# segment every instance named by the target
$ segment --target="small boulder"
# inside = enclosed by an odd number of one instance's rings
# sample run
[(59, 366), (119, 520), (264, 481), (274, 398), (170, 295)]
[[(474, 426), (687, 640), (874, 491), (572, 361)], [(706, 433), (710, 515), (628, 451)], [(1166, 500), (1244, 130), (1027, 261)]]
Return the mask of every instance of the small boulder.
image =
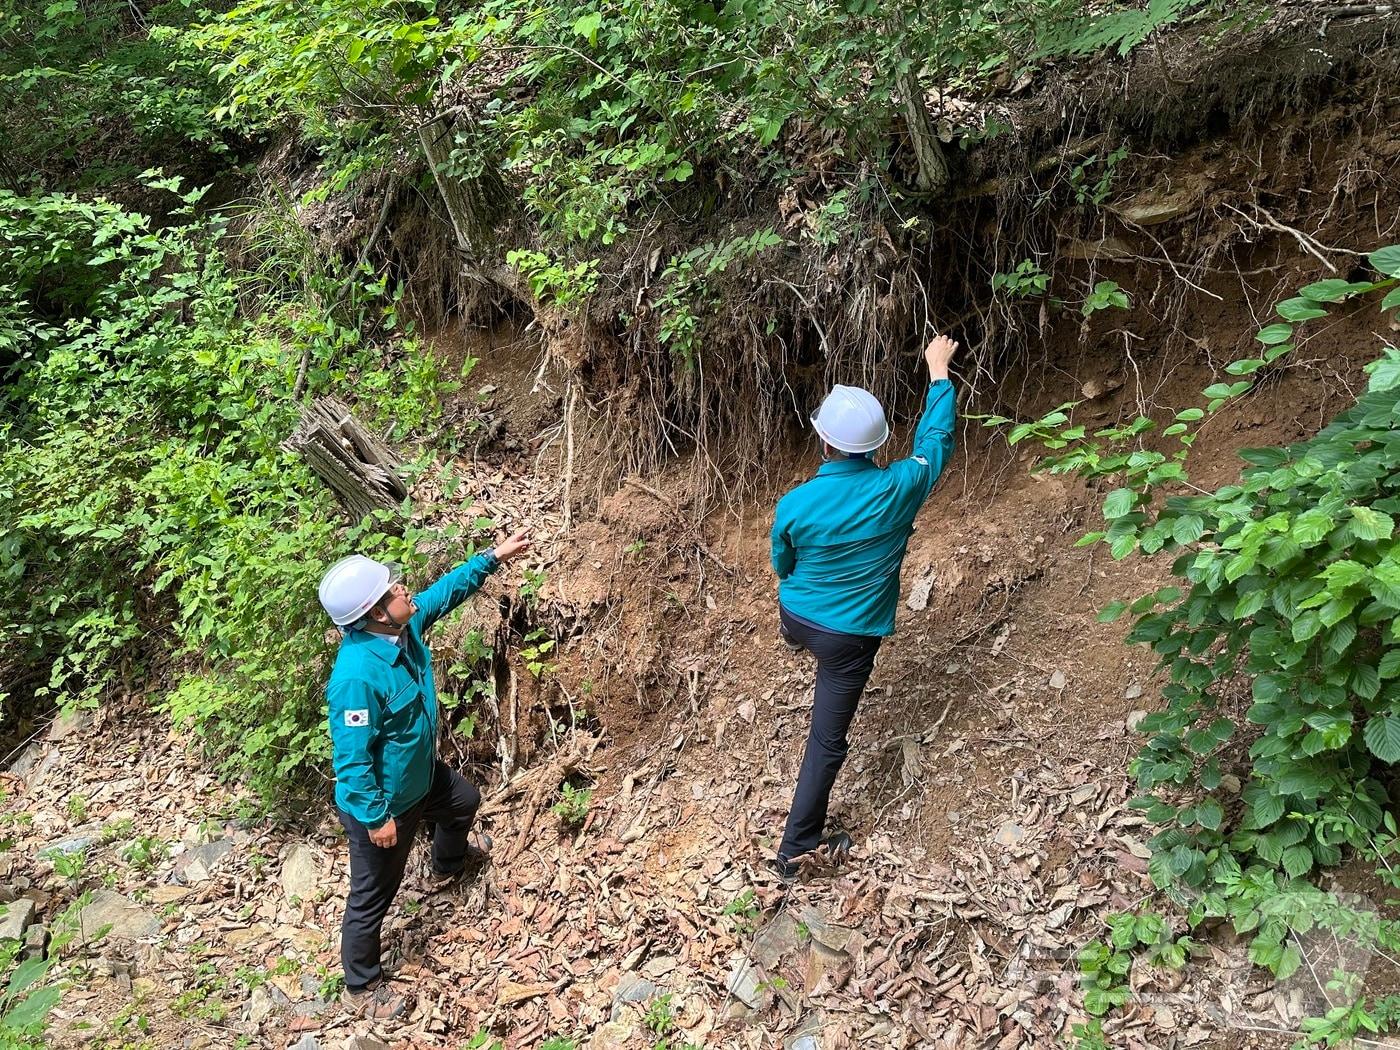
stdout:
[(62, 741), (81, 732), (92, 725), (95, 720), (95, 712), (89, 708), (72, 708), (62, 711), (51, 725), (47, 735), (50, 741)]
[(647, 1003), (663, 994), (663, 989), (654, 983), (631, 974), (626, 974), (619, 982), (610, 1014), (610, 1021), (619, 1021), (623, 1016), (627, 1004), (632, 1003)]
[(737, 1000), (750, 1009), (757, 1009), (762, 1006), (765, 996), (759, 980), (760, 975), (756, 966), (744, 954), (739, 954), (734, 959), (726, 984), (727, 991)]
[(321, 883), (321, 869), (316, 855), (309, 845), (303, 842), (291, 844), (283, 856), (280, 878), (284, 893), (289, 898), (296, 898), (306, 902), (316, 898)]
[(367, 1034), (351, 1037), (346, 1043), (345, 1050), (390, 1050), (389, 1044), (372, 1035)]
[(188, 884), (196, 884), (209, 880), (212, 871), (235, 847), (230, 839), (217, 839), (196, 847), (184, 854), (176, 865), (176, 874)]
[(32, 921), (35, 907), (34, 901), (22, 897), (0, 906), (4, 913), (0, 917), (0, 941), (7, 940), (22, 941)]
[(153, 912), (137, 904), (120, 894), (105, 888), (93, 892), (91, 902), (78, 913), (80, 935), (83, 943), (91, 943), (108, 927), (107, 935), (115, 938), (138, 939), (153, 936), (158, 933), (161, 925), (159, 917)]
[(245, 1008), (245, 1015), (248, 1021), (254, 1025), (261, 1025), (268, 1017), (286, 1008), (290, 1003), (288, 997), (274, 985), (264, 984), (254, 989)]

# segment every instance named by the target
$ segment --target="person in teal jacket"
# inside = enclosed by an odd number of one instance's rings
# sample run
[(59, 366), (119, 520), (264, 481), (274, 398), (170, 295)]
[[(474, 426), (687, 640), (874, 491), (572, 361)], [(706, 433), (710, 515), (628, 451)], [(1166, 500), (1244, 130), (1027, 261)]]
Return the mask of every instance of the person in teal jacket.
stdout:
[(350, 890), (342, 926), (341, 950), (348, 1001), (361, 1012), (380, 1019), (402, 1012), (406, 1004), (382, 983), (380, 936), (383, 921), (399, 887), (418, 825), (432, 828), (431, 869), (444, 880), (464, 871), (469, 851), (467, 837), (481, 800), (479, 791), (437, 756), (438, 708), (431, 657), (423, 637), (434, 624), (476, 592), (497, 566), (529, 548), (523, 531), (450, 571), (421, 593), (411, 596), (393, 567), (355, 554), (332, 565), (321, 581), (318, 597), (344, 636), (326, 689), (338, 816), (346, 830), (350, 856)]
[(841, 831), (823, 839), (830, 793), (847, 753), (847, 734), (883, 638), (893, 634), (900, 586), (899, 574), (915, 518), (941, 474), (954, 446), (955, 398), (947, 368), (959, 345), (940, 335), (924, 350), (930, 383), (910, 456), (881, 469), (869, 456), (890, 436), (882, 408), (874, 397), (860, 388), (836, 386), (811, 421), (823, 442), (824, 462), (813, 478), (790, 491), (778, 502), (771, 537), (771, 562), (779, 581), (781, 636), (790, 649), (811, 651), (818, 661), (811, 723), (792, 806), (775, 863), (780, 877), (789, 882), (798, 875), (798, 858), (824, 844), (834, 854), (850, 848), (850, 837)]

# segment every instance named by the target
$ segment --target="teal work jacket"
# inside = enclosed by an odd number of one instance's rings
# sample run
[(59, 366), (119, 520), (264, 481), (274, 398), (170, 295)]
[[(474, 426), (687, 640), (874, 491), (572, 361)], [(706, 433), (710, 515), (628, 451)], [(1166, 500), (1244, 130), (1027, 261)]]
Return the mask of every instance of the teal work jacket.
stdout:
[(861, 636), (887, 636), (894, 632), (901, 566), (915, 517), (944, 468), (954, 444), (955, 396), (950, 380), (932, 382), (915, 434), (911, 456), (881, 468), (867, 458), (844, 458), (823, 463), (815, 477), (790, 491), (778, 502), (771, 538), (771, 562), (779, 580), (779, 601), (788, 612), (825, 630)]
[(362, 630), (350, 631), (343, 639), (326, 689), (337, 807), (373, 830), (414, 807), (429, 791), (436, 752), (438, 708), (430, 653), (422, 637), (433, 624), (476, 592), (499, 563), (492, 552), (486, 552), (455, 568), (414, 598), (418, 609), (399, 636), (398, 645), (391, 638)]

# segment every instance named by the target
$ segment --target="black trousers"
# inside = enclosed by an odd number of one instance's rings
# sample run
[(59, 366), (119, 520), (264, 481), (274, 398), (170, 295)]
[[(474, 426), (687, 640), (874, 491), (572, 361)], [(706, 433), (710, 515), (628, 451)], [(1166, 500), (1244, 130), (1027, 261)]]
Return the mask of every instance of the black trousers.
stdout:
[(381, 929), (385, 916), (399, 888), (418, 827), (425, 821), (432, 827), (432, 866), (441, 873), (461, 870), (465, 860), (468, 834), (480, 803), (479, 790), (437, 758), (428, 794), (408, 811), (396, 818), (397, 844), (388, 848), (377, 847), (370, 839), (368, 827), (342, 810), (336, 810), (347, 833), (350, 858), (350, 889), (343, 920), (341, 950), (346, 986), (358, 991), (381, 976)]
[(791, 860), (818, 847), (825, 825), (830, 793), (847, 753), (847, 733), (872, 670), (882, 637), (849, 635), (812, 628), (796, 620), (779, 607), (783, 633), (809, 650), (818, 661), (810, 729), (792, 806), (778, 855), (782, 860)]

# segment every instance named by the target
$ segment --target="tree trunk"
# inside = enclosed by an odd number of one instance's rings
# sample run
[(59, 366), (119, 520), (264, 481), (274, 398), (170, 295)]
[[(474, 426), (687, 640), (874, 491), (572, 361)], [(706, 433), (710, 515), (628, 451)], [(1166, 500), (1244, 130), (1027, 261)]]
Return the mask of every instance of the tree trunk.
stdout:
[(342, 504), (357, 522), (376, 511), (398, 512), (409, 491), (399, 474), (399, 460), (384, 443), (355, 419), (348, 407), (333, 397), (316, 399), (305, 409), (297, 428), (282, 446), (301, 457), (330, 486)]
[(477, 176), (465, 178), (455, 174), (452, 154), (457, 144), (456, 128), (459, 117), (455, 112), (437, 116), (418, 127), (418, 135), (422, 149), (451, 221), (458, 250), (469, 273), (485, 277), (485, 263), (492, 245), (495, 223), (505, 209), (508, 199), (505, 184), (496, 166), (488, 161)]
[(898, 78), (898, 89), (903, 98), (906, 121), (917, 162), (917, 183), (920, 190), (932, 194), (941, 193), (949, 183), (948, 165), (941, 142), (937, 138), (915, 72), (911, 70)]

